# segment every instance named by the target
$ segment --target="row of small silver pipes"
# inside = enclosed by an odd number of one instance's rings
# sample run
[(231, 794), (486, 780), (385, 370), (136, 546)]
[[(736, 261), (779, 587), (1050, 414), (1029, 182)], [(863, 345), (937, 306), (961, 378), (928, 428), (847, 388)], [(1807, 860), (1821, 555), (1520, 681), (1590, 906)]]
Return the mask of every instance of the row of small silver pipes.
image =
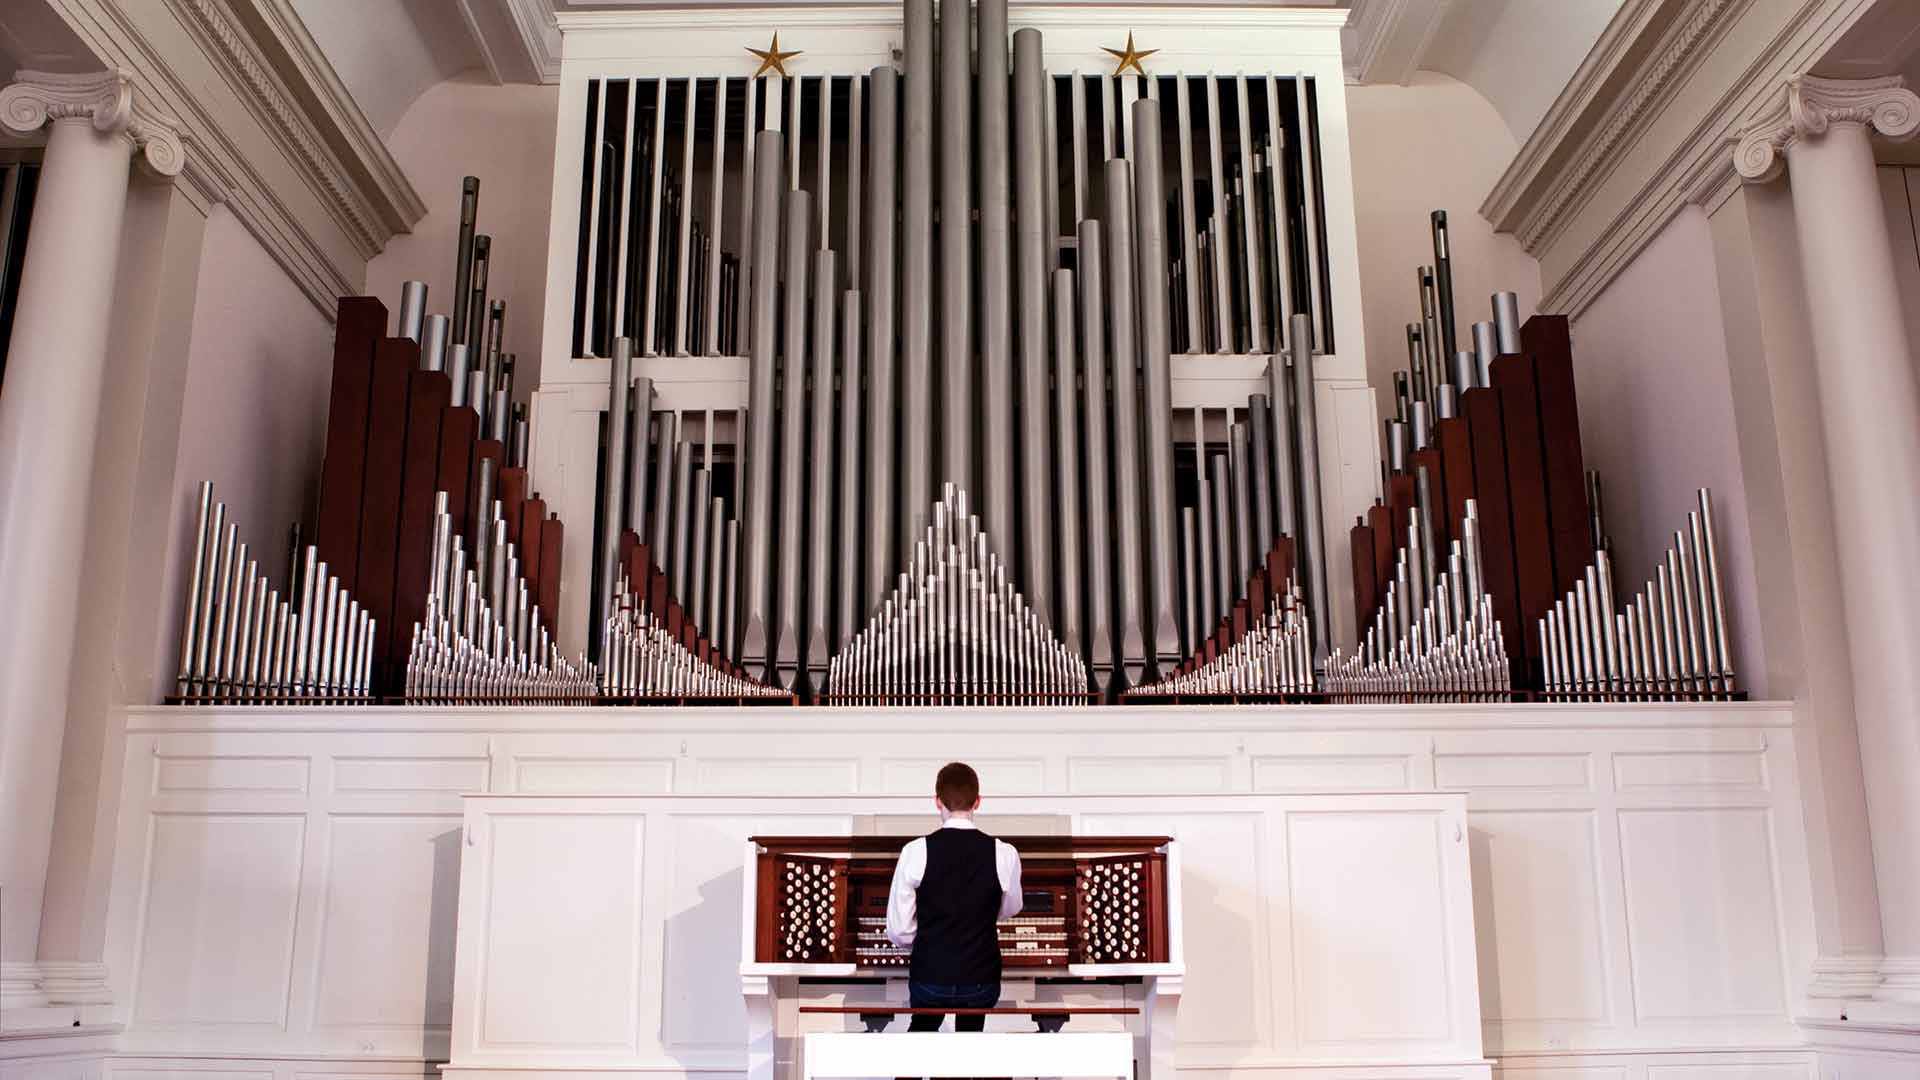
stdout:
[(1204, 695), (1280, 695), (1313, 693), (1316, 688), (1310, 628), (1301, 591), (1290, 580), (1262, 617), (1224, 652), (1199, 668), (1137, 689), (1129, 694), (1129, 698)]
[[(1183, 599), (1181, 622), (1189, 654), (1203, 646), (1244, 593), (1251, 573), (1282, 536), (1293, 538), (1308, 580), (1324, 580), (1324, 550), (1319, 534), (1320, 523), (1316, 411), (1314, 406), (1311, 322), (1305, 313), (1294, 313), (1289, 322), (1285, 349), (1271, 357), (1266, 375), (1267, 393), (1250, 395), (1244, 421), (1229, 420), (1227, 453), (1208, 455), (1206, 441), (1206, 408), (1193, 408), (1197, 506), (1180, 508)], [(1327, 627), (1303, 590), (1303, 616), (1312, 629), (1313, 652), (1322, 658), (1328, 643)]]
[(753, 697), (787, 697), (786, 693), (721, 670), (698, 657), (670, 635), (657, 617), (641, 605), (623, 574), (618, 580), (614, 598), (615, 614), (604, 623), (601, 645), (601, 694), (611, 697), (734, 698)]
[(237, 535), (237, 524), (229, 520), (225, 505), (214, 500), (211, 481), (199, 484), (196, 542), (193, 550), (176, 691), (182, 701), (354, 700), (366, 697), (370, 687), (375, 621), (340, 585), (312, 546), (305, 547), (299, 588), (283, 600)]
[(1485, 591), (1476, 500), (1466, 500), (1459, 540), (1452, 541), (1444, 571), (1427, 554), (1434, 546), (1430, 492), (1422, 469), (1413, 521), (1408, 523), (1406, 544), (1398, 549), (1393, 578), (1385, 585), (1383, 601), (1354, 655), (1337, 651), (1328, 663), (1324, 690), (1337, 695), (1405, 694), (1478, 697), (1491, 694), (1506, 695), (1511, 689), (1511, 676), (1502, 632), (1493, 615), (1491, 596)]
[(436, 492), (430, 586), (425, 619), (413, 629), (403, 691), (409, 701), (484, 698), (506, 700), (586, 698), (594, 695), (596, 674), (584, 655), (569, 661), (554, 643), (521, 575), (517, 547), (506, 538), (507, 529), (498, 500), (487, 499), (477, 532), (490, 540), (469, 565), (464, 538), (453, 534), (447, 492)]
[(1729, 696), (1736, 691), (1710, 491), (1702, 487), (1697, 493), (1699, 508), (1688, 513), (1687, 529), (1673, 533), (1674, 543), (1656, 565), (1654, 577), (1617, 612), (1609, 553), (1601, 549), (1579, 583), (1538, 625), (1546, 672), (1546, 690), (1550, 695), (1639, 699)]
[[(732, 515), (729, 500), (716, 491), (715, 411), (704, 412), (704, 454), (686, 436), (685, 421), (678, 412), (659, 412), (657, 446), (649, 437), (653, 383), (650, 377), (635, 375), (635, 340), (621, 335), (613, 340), (610, 367), (608, 430), (603, 465), (607, 479), (605, 504), (598, 519), (598, 566), (595, 608), (603, 631), (617, 612), (615, 595), (624, 579), (619, 562), (622, 533), (630, 531), (646, 543), (686, 616), (725, 656), (733, 657), (741, 525)], [(817, 395), (816, 408), (827, 409), (826, 428), (831, 431), (833, 394)], [(736, 440), (746, 421), (746, 410), (734, 410)]]
[(948, 482), (922, 538), (916, 542), (911, 563), (869, 623), (830, 663), (827, 686), (830, 703), (957, 704), (1032, 704), (1088, 701), (1089, 674), (1082, 658), (1059, 641), (1008, 578), (1008, 570), (991, 547), (978, 516), (969, 511), (966, 494)]

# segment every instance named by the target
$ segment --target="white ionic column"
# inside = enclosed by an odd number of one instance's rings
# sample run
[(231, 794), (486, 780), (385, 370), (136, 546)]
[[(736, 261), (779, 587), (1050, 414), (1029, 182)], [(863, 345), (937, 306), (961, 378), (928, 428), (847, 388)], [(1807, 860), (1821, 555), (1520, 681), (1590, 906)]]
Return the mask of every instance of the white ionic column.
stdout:
[(1812, 336), (1853, 687), (1886, 956), (1876, 998), (1920, 1004), (1920, 761), (1920, 398), (1868, 133), (1904, 139), (1920, 128), (1920, 99), (1897, 77), (1851, 81), (1792, 76), (1773, 111), (1741, 132), (1735, 164), (1747, 181), (1768, 182), (1788, 169)]
[(66, 714), (90, 477), (107, 354), (108, 331), (132, 154), (140, 149), (147, 167), (162, 175), (177, 175), (183, 162), (176, 126), (138, 103), (128, 74), (118, 71), (79, 76), (23, 71), (0, 94), (0, 125), (24, 135), (51, 125), (34, 205), (0, 405), (0, 598), (4, 598), (7, 628), (0, 635), (0, 870), (0, 1010), (45, 1004), (40, 972), (34, 964)]

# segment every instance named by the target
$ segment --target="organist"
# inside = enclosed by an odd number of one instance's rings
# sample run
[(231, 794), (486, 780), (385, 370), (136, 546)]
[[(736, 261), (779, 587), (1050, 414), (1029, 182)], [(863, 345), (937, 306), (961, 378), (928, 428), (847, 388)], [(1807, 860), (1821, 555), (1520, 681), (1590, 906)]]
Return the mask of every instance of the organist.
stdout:
[[(1018, 914), (1024, 906), (1020, 856), (1012, 846), (979, 830), (972, 817), (980, 804), (979, 779), (972, 767), (955, 761), (944, 766), (935, 777), (935, 801), (942, 825), (930, 835), (909, 841), (901, 850), (889, 889), (884, 935), (895, 946), (909, 951), (909, 1002), (913, 1008), (993, 1008), (999, 1001), (1002, 969), (998, 924)], [(910, 1031), (937, 1031), (945, 1017), (939, 1014), (914, 1014)], [(985, 1014), (956, 1014), (955, 1031), (983, 1031)]]

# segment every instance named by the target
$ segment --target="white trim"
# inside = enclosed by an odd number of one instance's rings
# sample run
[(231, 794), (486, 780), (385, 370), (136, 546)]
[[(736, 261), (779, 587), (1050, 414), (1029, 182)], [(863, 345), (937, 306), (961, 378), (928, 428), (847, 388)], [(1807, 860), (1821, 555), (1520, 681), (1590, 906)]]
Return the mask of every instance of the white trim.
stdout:
[(1426, 53), (1454, 6), (1454, 0), (1352, 0), (1343, 49), (1348, 58), (1347, 75), (1350, 83), (1409, 85), (1415, 71), (1422, 67)]
[(1543, 293), (1539, 311), (1578, 316), (1685, 205), (1717, 206), (1731, 193), (1734, 177), (1729, 141), (1752, 117), (1775, 102), (1783, 79), (1811, 68), (1872, 6), (1871, 0), (1807, 0), (1782, 20), (1773, 7), (1746, 0), (1629, 0), (1480, 208), (1500, 232), (1511, 233), (1541, 262)]
[[(295, 58), (303, 51), (271, 28), (268, 16), (249, 16), (254, 25), (243, 25), (230, 5), (211, 0), (164, 0), (152, 4), (124, 5), (101, 0), (48, 0), (49, 5), (104, 65), (126, 68), (159, 109), (177, 118), (188, 161), (183, 173), (190, 199), (202, 210), (223, 202), (330, 322), (335, 317), (338, 297), (361, 291), (367, 260), (424, 215), (424, 205), (391, 157), (338, 85), (323, 85), (312, 49), (303, 61)], [(209, 76), (225, 82), (228, 93), (208, 93)]]
[(251, 6), (241, 5), (238, 10), (244, 15), (257, 11), (266, 42), (255, 39), (255, 45), (270, 44), (282, 49), (291, 71), (282, 70), (283, 79), (298, 74), (295, 91), (307, 97), (311, 108), (318, 108), (350, 149), (343, 163), (361, 173), (368, 197), (366, 206), (391, 233), (408, 231), (428, 210), (381, 136), (372, 126), (293, 7), (292, 0), (256, 0)]

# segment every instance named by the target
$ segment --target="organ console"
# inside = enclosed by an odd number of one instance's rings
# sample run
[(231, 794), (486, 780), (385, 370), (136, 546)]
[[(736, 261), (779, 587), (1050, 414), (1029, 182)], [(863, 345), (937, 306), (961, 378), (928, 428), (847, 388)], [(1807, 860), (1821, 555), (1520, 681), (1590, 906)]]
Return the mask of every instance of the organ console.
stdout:
[[(1177, 877), (1169, 874), (1175, 841), (1167, 837), (1039, 837), (1001, 837), (1021, 853), (1024, 907), (999, 927), (1003, 965), (1009, 971), (1097, 977), (1107, 965), (1170, 964), (1172, 928), (1177, 926)], [(819, 975), (903, 976), (909, 953), (890, 944), (884, 934), (889, 889), (900, 850), (911, 837), (753, 837), (750, 867), (753, 940), (748, 964), (820, 965)]]
[[(1067, 1003), (1092, 1009), (1148, 1006), (1135, 1034), (1145, 1044), (1137, 1055), (1147, 1076), (1157, 1040), (1167, 1040), (1159, 1057), (1166, 1061), (1184, 968), (1181, 940), (1180, 859), (1178, 841), (1164, 836), (1005, 836), (1021, 854), (1024, 907), (999, 925), (1004, 1006)], [(794, 1015), (767, 999), (832, 1000), (851, 1011), (868, 1004), (877, 1015), (904, 1003), (908, 953), (889, 944), (883, 931), (893, 869), (908, 836), (757, 836), (746, 842), (741, 973), (749, 1004), (767, 1003), (776, 1038), (793, 1034)]]

